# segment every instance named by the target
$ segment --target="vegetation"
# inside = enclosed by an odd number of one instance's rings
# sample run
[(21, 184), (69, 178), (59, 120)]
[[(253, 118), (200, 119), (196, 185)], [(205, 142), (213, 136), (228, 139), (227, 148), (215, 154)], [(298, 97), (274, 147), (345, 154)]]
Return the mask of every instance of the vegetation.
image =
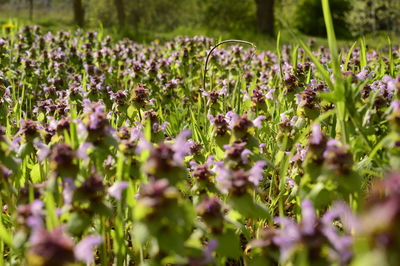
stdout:
[[(326, 37), (320, 0), (303, 0), (299, 1), (289, 0), (276, 1), (270, 0), (246, 0), (242, 1), (212, 0), (178, 0), (174, 1), (162, 0), (134, 0), (130, 1), (122, 0), (109, 1), (105, 0), (70, 0), (66, 1), (56, 0), (20, 0), (16, 1), (2, 0), (0, 3), (3, 17), (29, 18), (37, 23), (43, 18), (48, 18), (48, 23), (58, 24), (62, 21), (68, 21), (69, 26), (76, 25), (87, 28), (96, 27), (100, 21), (105, 28), (112, 28), (124, 36), (139, 38), (139, 35), (151, 34), (150, 40), (160, 33), (173, 32), (180, 28), (184, 28), (189, 33), (195, 29), (199, 32), (210, 31), (226, 32), (239, 36), (251, 32), (255, 35), (263, 36), (275, 36), (280, 31), (296, 29), (305, 34), (312, 36)], [(396, 0), (388, 0), (368, 1), (330, 0), (332, 15), (338, 37), (346, 39), (368, 33), (379, 31), (387, 31), (400, 32), (400, 2)]]
[[(399, 260), (400, 171), (400, 47), (387, 38), (384, 46), (375, 49), (369, 48), (363, 37), (349, 46), (338, 44), (334, 30), (335, 15), (330, 12), (328, 0), (321, 1), (328, 46), (319, 46), (312, 40), (305, 42), (292, 31), (293, 45), (282, 44), (279, 33), (274, 50), (263, 50), (244, 40), (218, 41), (204, 36), (176, 37), (164, 42), (140, 44), (129, 39), (113, 39), (102, 29), (95, 31), (76, 29), (49, 32), (38, 26), (18, 27), (10, 23), (3, 26), (0, 33), (0, 248), (0, 265), (262, 265), (397, 265)], [(110, 10), (119, 25), (128, 25), (134, 11), (124, 1), (113, 1), (115, 9)], [(75, 1), (73, 7), (80, 10), (86, 24), (90, 15), (85, 1)], [(149, 19), (159, 20), (150, 14), (161, 12), (155, 7), (137, 20), (138, 25)], [(256, 2), (241, 2), (251, 15)], [(159, 1), (169, 7), (171, 1)]]

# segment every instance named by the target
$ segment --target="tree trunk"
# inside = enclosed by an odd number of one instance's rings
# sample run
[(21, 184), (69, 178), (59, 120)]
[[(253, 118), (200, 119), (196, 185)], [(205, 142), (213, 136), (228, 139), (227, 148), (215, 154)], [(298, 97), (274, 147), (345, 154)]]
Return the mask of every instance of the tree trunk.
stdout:
[(261, 32), (268, 35), (273, 36), (274, 34), (274, 0), (256, 0), (257, 12), (257, 29)]
[(73, 0), (73, 1), (74, 19), (76, 24), (80, 27), (83, 27), (84, 25), (84, 11), (83, 7), (82, 0)]
[(32, 22), (33, 18), (33, 8), (34, 10), (33, 0), (29, 0), (29, 18)]
[(114, 0), (114, 4), (117, 12), (118, 20), (120, 27), (123, 27), (125, 24), (125, 18), (126, 20), (125, 11), (125, 7), (123, 1), (124, 0)]

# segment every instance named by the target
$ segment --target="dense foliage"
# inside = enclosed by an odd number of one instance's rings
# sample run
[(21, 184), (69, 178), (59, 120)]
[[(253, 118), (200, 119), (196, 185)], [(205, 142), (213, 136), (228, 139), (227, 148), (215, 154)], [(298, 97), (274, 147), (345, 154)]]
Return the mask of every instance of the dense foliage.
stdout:
[(176, 38), (163, 44), (142, 45), (126, 40), (115, 43), (109, 37), (93, 32), (72, 32), (42, 33), (38, 27), (26, 27), (19, 31), (8, 27), (0, 40), (0, 200), (2, 211), (0, 218), (0, 264), (31, 265), (68, 265), (79, 262), (107, 265), (274, 265), (280, 262), (307, 265), (329, 264), (394, 265), (399, 261), (400, 174), (394, 172), (400, 170), (400, 70), (399, 47), (368, 51), (362, 42), (356, 47), (341, 50), (339, 61), (324, 47), (315, 48), (312, 43), (300, 47), (284, 46), (275, 52), (246, 49), (236, 45), (215, 50), (212, 55), (205, 89), (202, 80), (204, 60), (215, 41), (204, 37)]
[(349, 15), (348, 21), (352, 31), (356, 34), (363, 34), (378, 31), (387, 31), (389, 30), (399, 32), (400, 30), (400, 1), (396, 0), (370, 0), (366, 1), (362, 0), (356, 0), (352, 2), (352, 11)]
[[(323, 13), (322, 12), (322, 5), (320, 0), (302, 0), (298, 2), (295, 18), (295, 26), (302, 32), (309, 35), (315, 36), (319, 36), (326, 37), (326, 32)], [(331, 7), (334, 25), (336, 26), (335, 28), (336, 32), (339, 37), (345, 38), (350, 36), (349, 25), (352, 23), (348, 23), (346, 18), (352, 7), (351, 5), (351, 1), (347, 0), (331, 0), (329, 2)]]

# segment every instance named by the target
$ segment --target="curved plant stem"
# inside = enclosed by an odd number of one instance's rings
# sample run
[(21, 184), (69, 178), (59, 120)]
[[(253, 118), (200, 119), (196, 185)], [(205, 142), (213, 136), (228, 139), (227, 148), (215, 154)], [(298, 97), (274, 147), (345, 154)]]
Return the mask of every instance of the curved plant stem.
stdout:
[(252, 46), (255, 50), (256, 48), (256, 46), (252, 43), (247, 41), (241, 40), (225, 40), (218, 43), (214, 46), (212, 48), (207, 55), (205, 64), (204, 68), (203, 77), (203, 87), (204, 91), (206, 88), (206, 78), (207, 74), (208, 66), (209, 59), (215, 49), (219, 47), (220, 45), (228, 43), (237, 43), (246, 44)]

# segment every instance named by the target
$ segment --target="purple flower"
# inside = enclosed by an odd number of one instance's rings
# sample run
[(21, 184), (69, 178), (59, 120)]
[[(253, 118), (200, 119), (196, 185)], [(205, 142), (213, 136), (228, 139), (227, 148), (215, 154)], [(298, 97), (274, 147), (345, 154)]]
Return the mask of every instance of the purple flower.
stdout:
[(218, 114), (218, 115), (214, 117), (215, 116), (209, 115), (207, 116), (210, 121), (210, 124), (214, 126), (216, 131), (216, 134), (220, 136), (221, 136), (225, 135), (228, 130), (228, 121), (226, 116), (222, 114)]
[[(46, 231), (44, 228), (39, 228), (35, 229), (31, 235), (30, 239), (30, 243), (29, 252), (41, 258), (43, 265), (60, 265), (69, 264), (75, 262), (74, 249), (74, 244), (71, 238), (65, 236), (63, 228), (60, 227), (55, 229), (51, 232)], [(31, 262), (27, 264), (33, 264), (34, 256)], [(28, 263), (31, 258), (31, 256), (28, 256)]]
[(257, 161), (253, 167), (249, 170), (249, 181), (253, 183), (256, 186), (258, 186), (259, 182), (263, 179), (263, 175), (264, 167), (266, 166), (266, 162), (264, 161)]
[(245, 148), (246, 146), (246, 142), (241, 142), (239, 143), (234, 143), (230, 146), (228, 145), (224, 145), (224, 149), (226, 150), (225, 154), (227, 159), (234, 161), (239, 164), (244, 164), (244, 165), (248, 164), (248, 156), (252, 154), (253, 154), (250, 150)]
[(291, 188), (295, 187), (297, 185), (295, 181), (291, 178), (288, 177), (287, 180), (288, 183)]
[(163, 122), (159, 127), (160, 130), (164, 132), (165, 132), (168, 125), (170, 125), (170, 123), (168, 122)]
[(117, 182), (112, 186), (108, 189), (109, 194), (113, 197), (119, 201), (121, 200), (123, 190), (127, 188), (129, 185), (129, 183), (124, 181), (120, 181), (122, 182)]
[(88, 149), (92, 148), (93, 146), (93, 144), (89, 142), (85, 142), (81, 144), (77, 151), (77, 157), (84, 160), (88, 161), (90, 159), (88, 155)]
[(351, 247), (352, 242), (350, 235), (340, 235), (333, 224), (334, 219), (338, 216), (343, 219), (349, 215), (349, 208), (341, 203), (337, 203), (331, 211), (326, 213), (322, 219), (318, 218), (312, 205), (311, 201), (305, 200), (302, 204), (302, 220), (300, 224), (297, 224), (292, 220), (288, 218), (276, 218), (276, 222), (280, 224), (281, 228), (274, 238), (274, 243), (280, 247), (281, 251), (281, 260), (286, 261), (298, 245), (304, 245), (308, 248), (316, 253), (314, 257), (318, 257), (319, 250), (325, 245), (329, 247), (331, 256), (342, 264), (348, 263), (352, 256)]
[(335, 174), (340, 175), (347, 174), (351, 172), (353, 164), (353, 159), (352, 155), (348, 150), (348, 145), (340, 145), (340, 142), (335, 139), (330, 139), (327, 144), (326, 149), (323, 154), (323, 157), (325, 161), (327, 168), (333, 171)]
[(241, 158), (244, 164), (248, 164), (248, 156), (252, 154), (254, 154), (248, 149), (244, 149), (241, 154)]
[(274, 99), (273, 95), (275, 91), (275, 89), (269, 89), (267, 92), (267, 94), (265, 96), (266, 99), (273, 100)]
[(307, 146), (304, 150), (301, 146), (301, 144), (297, 143), (296, 146), (296, 153), (290, 160), (291, 163), (299, 161), (304, 161), (308, 150)]
[(361, 81), (365, 81), (365, 80), (370, 78), (368, 69), (366, 68), (364, 68), (364, 69), (355, 75), (358, 80)]
[(334, 203), (333, 207), (328, 211), (325, 214), (322, 218), (322, 222), (326, 225), (332, 225), (332, 223), (336, 220), (334, 219), (340, 218), (341, 222), (343, 223), (344, 227), (349, 233), (360, 229), (360, 225), (358, 220), (354, 214), (352, 212), (350, 208), (345, 202), (339, 201)]
[(41, 162), (49, 155), (51, 151), (50, 150), (45, 144), (40, 141), (36, 140), (34, 140), (34, 145), (36, 146), (38, 150), (37, 154), (38, 158), (38, 161)]
[(229, 180), (231, 176), (231, 171), (225, 168), (223, 162), (216, 162), (214, 167), (213, 170), (217, 175), (216, 176), (217, 186), (220, 190), (222, 193), (227, 194), (230, 188), (231, 188), (231, 184)]
[(321, 130), (320, 124), (316, 123), (314, 123), (310, 137), (310, 143), (315, 145), (319, 145), (324, 139), (324, 135)]
[(182, 164), (183, 161), (186, 154), (190, 152), (191, 143), (185, 140), (191, 135), (191, 130), (184, 130), (176, 137), (175, 141), (172, 145), (172, 147), (175, 153), (174, 153), (173, 157), (174, 161), (178, 163), (178, 164)]
[(394, 100), (391, 104), (391, 105), (393, 108), (394, 112), (396, 112), (400, 110), (400, 101), (398, 100)]
[(216, 249), (218, 245), (218, 241), (215, 239), (211, 239), (208, 243), (205, 250), (203, 252), (204, 259), (204, 263), (207, 264), (211, 263), (213, 260), (212, 254), (215, 249), (216, 251)]
[(258, 116), (253, 122), (254, 126), (258, 128), (259, 130), (262, 126), (262, 121), (267, 119), (266, 118), (266, 117), (262, 115), (263, 116)]
[(31, 228), (34, 229), (43, 228), (43, 207), (44, 205), (42, 201), (40, 200), (34, 200), (29, 206), (30, 208), (31, 216), (28, 217), (26, 221), (27, 225)]
[(225, 116), (227, 118), (229, 127), (232, 129), (234, 127), (235, 123), (237, 123), (239, 121), (240, 117), (239, 115), (230, 111), (231, 112), (227, 112)]
[(242, 195), (246, 192), (247, 188), (253, 186), (257, 186), (262, 179), (263, 169), (267, 163), (263, 161), (258, 161), (249, 171), (245, 171), (242, 169), (236, 170), (227, 169), (223, 162), (216, 162), (213, 170), (216, 174), (217, 187), (222, 193), (226, 194), (230, 192), (237, 195)]
[(307, 200), (306, 200), (304, 201), (303, 201), (301, 206), (302, 208), (302, 230), (304, 234), (310, 235), (314, 234), (315, 229), (317, 222), (317, 217), (311, 201)]
[(40, 216), (43, 215), (43, 209), (44, 203), (40, 200), (36, 200), (38, 199), (34, 200), (31, 204), (31, 209), (32, 215), (36, 216)]
[(64, 178), (63, 181), (63, 187), (64, 185), (63, 192), (64, 204), (66, 205), (70, 205), (72, 202), (73, 198), (73, 194), (76, 188), (76, 186), (73, 179), (71, 178)]
[(279, 224), (282, 228), (278, 231), (278, 235), (274, 236), (273, 242), (280, 247), (281, 254), (280, 255), (280, 259), (285, 262), (290, 256), (296, 244), (300, 242), (301, 238), (301, 234), (299, 229), (296, 223), (292, 219), (284, 217), (276, 217), (275, 222)]
[(86, 264), (90, 264), (94, 262), (94, 258), (93, 253), (94, 249), (102, 243), (103, 241), (101, 236), (97, 236), (91, 235), (93, 236), (88, 236), (79, 242), (74, 249), (74, 253), (76, 258), (81, 261), (85, 262)]
[(153, 144), (147, 140), (142, 136), (138, 142), (136, 149), (136, 153), (139, 154), (144, 151), (146, 150), (151, 151), (154, 149)]

